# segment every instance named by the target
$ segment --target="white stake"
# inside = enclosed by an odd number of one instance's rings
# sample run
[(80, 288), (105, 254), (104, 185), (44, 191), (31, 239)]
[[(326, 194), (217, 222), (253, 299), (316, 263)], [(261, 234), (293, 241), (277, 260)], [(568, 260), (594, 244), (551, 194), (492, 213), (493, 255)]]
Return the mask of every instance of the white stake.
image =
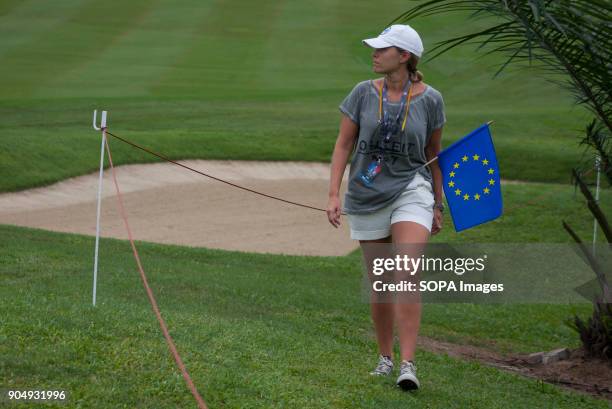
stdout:
[[(601, 160), (599, 155), (597, 154), (595, 158), (596, 176), (596, 184), (595, 201), (598, 205), (599, 201), (600, 179), (600, 164)], [(597, 224), (597, 220), (598, 219), (594, 218), (593, 237), (593, 254), (594, 256), (596, 251), (597, 229), (598, 225)]]
[(96, 125), (97, 110), (94, 110), (93, 119), (93, 128), (98, 131), (101, 131), (102, 135), (101, 142), (100, 165), (99, 172), (99, 179), (97, 197), (96, 233), (94, 257), (93, 285), (92, 296), (92, 302), (94, 307), (96, 304), (97, 276), (98, 268), (98, 261), (100, 229), (100, 223), (101, 203), (103, 180), (104, 160), (106, 133), (107, 126), (106, 122), (107, 118), (107, 111), (102, 111), (101, 123), (99, 128)]

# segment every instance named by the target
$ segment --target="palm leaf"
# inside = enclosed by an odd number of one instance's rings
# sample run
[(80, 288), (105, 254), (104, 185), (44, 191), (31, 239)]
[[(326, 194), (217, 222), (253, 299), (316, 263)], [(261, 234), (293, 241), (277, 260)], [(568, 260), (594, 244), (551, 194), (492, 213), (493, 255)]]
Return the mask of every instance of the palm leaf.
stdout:
[(558, 83), (571, 92), (579, 103), (587, 105), (605, 127), (612, 133), (612, 73), (612, 0), (484, 0), (469, 1), (463, 0), (429, 0), (419, 4), (400, 15), (391, 22), (407, 22), (416, 18), (451, 12), (472, 11), (470, 18), (483, 15), (498, 17), (501, 22), (488, 28), (439, 42), (429, 52), (428, 62), (460, 45), (478, 43), (478, 50), (488, 46), (493, 48), (486, 53), (501, 52), (509, 56), (494, 75), (496, 76), (514, 62), (538, 60), (544, 72), (564, 75), (566, 81)]
[(547, 76), (547, 80), (569, 91), (574, 97), (575, 102), (584, 106), (595, 115), (594, 123), (598, 124), (597, 131), (589, 127), (583, 142), (596, 150), (605, 164), (604, 173), (612, 185), (612, 169), (608, 168), (612, 160), (612, 145), (609, 141), (612, 134), (612, 0), (429, 0), (416, 5), (396, 18), (391, 23), (408, 22), (416, 18), (452, 12), (471, 12), (468, 18), (494, 17), (500, 21), (489, 28), (438, 42), (428, 53), (426, 61), (430, 61), (460, 45), (478, 44), (477, 50), (488, 50), (483, 54), (502, 53), (508, 57), (495, 73), (494, 78), (514, 63), (538, 61), (538, 70)]

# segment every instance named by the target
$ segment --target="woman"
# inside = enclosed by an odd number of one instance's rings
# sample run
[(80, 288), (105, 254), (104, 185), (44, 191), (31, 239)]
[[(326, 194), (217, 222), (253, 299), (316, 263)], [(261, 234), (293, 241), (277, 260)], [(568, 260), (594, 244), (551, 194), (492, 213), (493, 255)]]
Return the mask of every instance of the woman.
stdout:
[[(432, 234), (437, 234), (442, 227), (443, 201), (441, 172), (436, 161), (425, 165), (441, 151), (442, 126), (446, 121), (442, 96), (438, 91), (423, 82), (423, 75), (415, 69), (423, 51), (422, 42), (417, 32), (408, 25), (391, 25), (375, 38), (363, 40), (364, 44), (372, 48), (373, 70), (385, 78), (363, 81), (357, 84), (340, 105), (343, 116), (332, 158), (329, 197), (327, 212), (330, 223), (335, 227), (340, 226), (341, 204), (339, 190), (349, 154), (353, 153), (349, 176), (349, 183), (343, 210), (348, 215), (352, 239), (359, 240), (367, 266), (372, 266), (372, 252), (367, 245), (372, 243), (408, 244), (411, 257), (417, 257)], [(371, 312), (376, 332), (379, 351), (379, 362), (371, 375), (390, 375), (393, 370), (393, 334), (394, 318), (397, 323), (401, 355), (401, 364), (397, 385), (406, 390), (419, 389), (414, 357), (421, 314), (421, 301), (405, 303), (384, 303), (372, 292), (371, 301)]]

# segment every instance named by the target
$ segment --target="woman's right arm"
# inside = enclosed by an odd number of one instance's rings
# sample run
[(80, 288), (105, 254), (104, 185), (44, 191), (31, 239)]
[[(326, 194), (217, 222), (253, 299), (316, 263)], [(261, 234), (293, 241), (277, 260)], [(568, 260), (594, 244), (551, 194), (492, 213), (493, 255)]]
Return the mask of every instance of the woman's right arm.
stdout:
[(327, 209), (328, 220), (336, 228), (340, 226), (341, 204), (339, 193), (342, 180), (348, 160), (348, 158), (353, 149), (354, 144), (358, 136), (359, 128), (356, 123), (351, 120), (348, 116), (343, 115), (340, 126), (339, 134), (333, 151), (331, 163), (331, 170), (329, 190), (329, 199)]

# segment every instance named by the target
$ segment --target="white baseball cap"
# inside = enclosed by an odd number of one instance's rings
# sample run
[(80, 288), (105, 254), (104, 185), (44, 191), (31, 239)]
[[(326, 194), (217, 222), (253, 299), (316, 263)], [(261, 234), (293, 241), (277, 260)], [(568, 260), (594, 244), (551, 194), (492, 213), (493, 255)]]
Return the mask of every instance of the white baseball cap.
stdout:
[(388, 27), (383, 30), (378, 37), (362, 40), (363, 43), (368, 46), (374, 48), (384, 48), (392, 46), (395, 46), (408, 51), (420, 58), (423, 52), (423, 45), (420, 36), (413, 28), (408, 25), (395, 24)]

